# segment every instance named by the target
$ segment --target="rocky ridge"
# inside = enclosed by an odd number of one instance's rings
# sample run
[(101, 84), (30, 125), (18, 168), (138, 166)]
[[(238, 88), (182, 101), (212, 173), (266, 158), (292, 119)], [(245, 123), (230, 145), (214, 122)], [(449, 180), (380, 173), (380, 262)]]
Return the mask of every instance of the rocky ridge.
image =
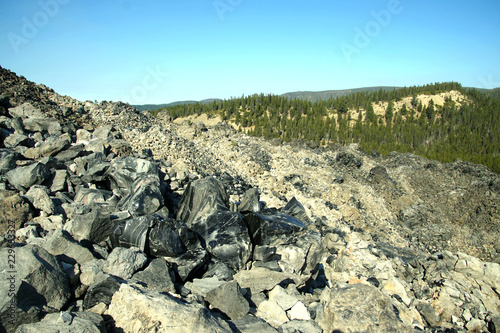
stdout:
[(413, 155), (393, 153), (383, 157), (360, 150), (357, 145), (322, 148), (299, 142), (286, 144), (254, 138), (238, 133), (229, 124), (173, 123), (167, 115), (154, 119), (123, 103), (76, 101), (0, 68), (0, 125), (2, 144), (0, 150), (0, 225), (3, 238), (0, 267), (2, 281), (9, 280), (9, 254), (15, 253), (15, 273), (10, 286), (2, 286), (1, 324), (6, 331), (28, 332), (33, 330), (104, 331), (296, 332), (413, 331), (500, 331), (500, 275), (499, 210), (500, 178), (485, 167), (460, 161), (445, 165)]

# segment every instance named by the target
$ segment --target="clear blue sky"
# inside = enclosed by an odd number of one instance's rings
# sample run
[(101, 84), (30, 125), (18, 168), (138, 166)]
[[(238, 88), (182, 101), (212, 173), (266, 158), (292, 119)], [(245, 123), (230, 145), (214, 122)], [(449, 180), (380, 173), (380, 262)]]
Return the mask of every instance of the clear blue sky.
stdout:
[(284, 1), (262, 0), (89, 0), (85, 1), (69, 0), (5, 0), (0, 2), (0, 65), (38, 83), (43, 83), (60, 93), (82, 100), (122, 100), (132, 104), (163, 103), (181, 100), (199, 100), (212, 97), (227, 98), (261, 92), (279, 94), (292, 91), (342, 89), (381, 85), (406, 86), (448, 81), (456, 81), (468, 86), (491, 88), (500, 86), (500, 0), (473, 1), (453, 0), (366, 0), (350, 1), (324, 0)]

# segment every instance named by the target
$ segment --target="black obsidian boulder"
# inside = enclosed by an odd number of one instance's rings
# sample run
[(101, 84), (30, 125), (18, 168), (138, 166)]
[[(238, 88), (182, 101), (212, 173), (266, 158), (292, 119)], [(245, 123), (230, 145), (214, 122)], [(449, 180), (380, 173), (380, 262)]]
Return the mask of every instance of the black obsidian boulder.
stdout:
[(239, 213), (233, 212), (228, 209), (229, 205), (228, 196), (222, 183), (213, 177), (209, 177), (202, 179), (193, 181), (189, 183), (179, 203), (177, 218), (185, 222), (187, 226), (198, 233), (204, 239), (207, 251), (216, 259), (226, 264), (233, 269), (238, 270), (242, 268), (250, 258), (252, 249), (252, 245), (247, 227)]

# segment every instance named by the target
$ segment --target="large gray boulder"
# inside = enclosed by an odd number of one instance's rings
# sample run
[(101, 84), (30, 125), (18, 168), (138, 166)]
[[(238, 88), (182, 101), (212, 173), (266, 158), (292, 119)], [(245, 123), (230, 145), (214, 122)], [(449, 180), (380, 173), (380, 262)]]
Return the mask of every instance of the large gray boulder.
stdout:
[(146, 284), (148, 289), (163, 293), (169, 292), (171, 293), (175, 293), (175, 289), (174, 282), (172, 278), (173, 273), (168, 266), (166, 260), (163, 258), (156, 258), (150, 262), (148, 266), (143, 270), (136, 272), (132, 277), (132, 279), (142, 283)]
[(79, 241), (86, 240), (96, 243), (106, 240), (110, 233), (111, 228), (114, 224), (110, 218), (110, 214), (104, 209), (98, 206), (92, 206), (90, 212), (76, 215), (73, 218), (71, 233), (75, 240)]
[(372, 286), (363, 284), (356, 284), (343, 288), (331, 289), (323, 314), (316, 320), (322, 329), (327, 332), (338, 331), (347, 332), (396, 332), (413, 332), (413, 328), (405, 325), (398, 317), (394, 310), (391, 299), (376, 288)]
[[(7, 331), (13, 331), (14, 327), (22, 323), (29, 323), (38, 321), (49, 308), (59, 310), (65, 305), (70, 296), (69, 282), (58, 261), (44, 249), (35, 245), (27, 245), (23, 247), (7, 248), (0, 248), (0, 279), (5, 282), (5, 288), (0, 288), (0, 317), (2, 324)], [(16, 318), (16, 322), (12, 322), (12, 318)]]
[(237, 282), (233, 280), (222, 285), (212, 290), (206, 295), (205, 300), (210, 303), (210, 308), (218, 310), (226, 314), (230, 319), (240, 319), (246, 316), (250, 309), (248, 301), (243, 297), (241, 289)]
[(106, 260), (104, 267), (104, 272), (121, 278), (126, 279), (130, 278), (135, 272), (141, 269), (146, 266), (147, 260), (146, 255), (137, 248), (132, 247), (128, 248), (117, 247), (110, 253)]
[(11, 185), (18, 189), (26, 189), (36, 184), (38, 185), (40, 184), (50, 177), (51, 173), (49, 168), (45, 165), (39, 162), (37, 162), (27, 166), (20, 166), (6, 173), (6, 177)]
[(193, 332), (204, 333), (232, 332), (230, 326), (224, 321), (215, 317), (204, 307), (198, 304), (186, 303), (175, 297), (146, 289), (138, 285), (126, 284), (122, 284), (119, 290), (114, 294), (106, 314), (111, 316), (115, 323), (115, 327), (125, 332), (154, 331), (159, 333), (164, 332), (184, 332), (189, 333)]

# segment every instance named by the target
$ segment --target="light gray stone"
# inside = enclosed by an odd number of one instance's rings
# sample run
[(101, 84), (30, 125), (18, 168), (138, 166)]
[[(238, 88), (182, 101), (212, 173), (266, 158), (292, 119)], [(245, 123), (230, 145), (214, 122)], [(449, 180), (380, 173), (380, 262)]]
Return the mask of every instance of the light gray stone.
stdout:
[(145, 289), (137, 285), (122, 284), (119, 290), (114, 294), (106, 314), (111, 316), (115, 323), (115, 327), (125, 332), (154, 331), (160, 333), (167, 332), (192, 333), (190, 332), (209, 333), (227, 333), (232, 332), (231, 328), (226, 322), (211, 315), (207, 309), (200, 305), (183, 302), (179, 299), (172, 296)]

